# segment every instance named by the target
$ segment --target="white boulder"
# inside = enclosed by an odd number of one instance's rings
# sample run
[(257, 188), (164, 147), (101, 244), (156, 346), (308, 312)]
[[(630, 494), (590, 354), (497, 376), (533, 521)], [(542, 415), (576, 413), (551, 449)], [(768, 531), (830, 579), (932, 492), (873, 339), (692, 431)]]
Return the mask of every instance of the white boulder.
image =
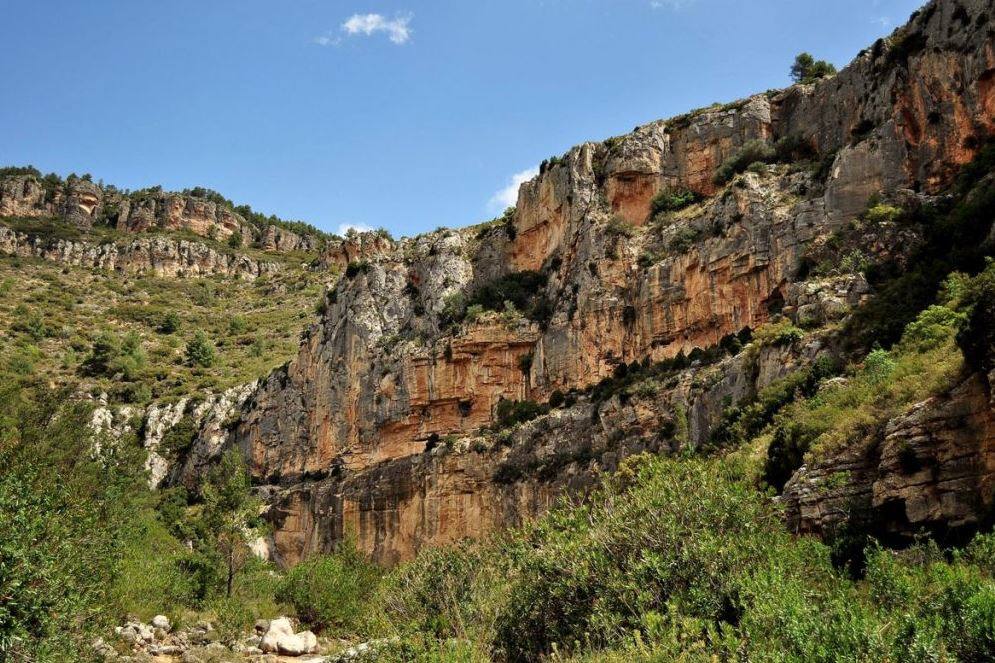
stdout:
[(277, 653), (287, 656), (299, 656), (311, 653), (317, 650), (317, 637), (310, 631), (304, 631), (296, 634), (289, 619), (284, 617), (270, 621), (267, 629), (260, 642), (259, 647), (264, 653)]
[(317, 637), (310, 631), (305, 631), (294, 635), (284, 635), (280, 636), (277, 642), (279, 653), (290, 656), (299, 656), (314, 652), (317, 647)]
[(267, 630), (260, 643), (260, 648), (263, 652), (270, 653), (275, 653), (279, 651), (278, 642), (281, 637), (294, 635), (293, 628), (289, 619), (285, 617), (281, 617), (270, 622)]

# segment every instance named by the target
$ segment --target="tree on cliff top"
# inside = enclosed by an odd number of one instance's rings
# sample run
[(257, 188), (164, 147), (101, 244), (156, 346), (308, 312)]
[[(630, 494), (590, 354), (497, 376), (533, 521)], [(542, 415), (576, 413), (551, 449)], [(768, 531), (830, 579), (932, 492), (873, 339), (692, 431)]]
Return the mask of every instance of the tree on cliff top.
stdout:
[(791, 68), (791, 78), (796, 83), (808, 84), (813, 83), (820, 79), (833, 75), (837, 73), (835, 66), (828, 62), (823, 60), (816, 61), (812, 55), (805, 51), (797, 56)]

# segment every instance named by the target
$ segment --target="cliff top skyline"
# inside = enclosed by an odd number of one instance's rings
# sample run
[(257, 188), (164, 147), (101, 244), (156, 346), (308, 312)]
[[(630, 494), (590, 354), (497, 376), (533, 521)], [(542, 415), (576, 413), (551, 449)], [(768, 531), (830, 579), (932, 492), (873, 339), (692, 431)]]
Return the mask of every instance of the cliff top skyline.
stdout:
[(158, 184), (173, 190), (205, 185), (268, 214), (303, 219), (333, 233), (350, 226), (386, 228), (396, 235), (412, 235), (440, 226), (461, 226), (498, 215), (542, 160), (579, 142), (630, 131), (634, 125), (789, 84), (788, 66), (796, 53), (808, 50), (841, 68), (864, 47), (904, 22), (920, 0), (893, 0), (783, 3), (776, 0), (743, 3), (727, 0), (523, 1), (482, 6), (453, 2), (327, 3), (308, 0), (279, 9), (260, 2), (176, 3), (167, 14), (158, 5), (101, 1), (84, 5), (57, 0), (10, 7), (0, 33), (8, 51), (0, 68), (16, 98), (0, 110), (0, 122), (11, 129), (0, 137), (3, 165), (31, 163), (46, 172), (90, 172), (97, 178), (133, 189)]

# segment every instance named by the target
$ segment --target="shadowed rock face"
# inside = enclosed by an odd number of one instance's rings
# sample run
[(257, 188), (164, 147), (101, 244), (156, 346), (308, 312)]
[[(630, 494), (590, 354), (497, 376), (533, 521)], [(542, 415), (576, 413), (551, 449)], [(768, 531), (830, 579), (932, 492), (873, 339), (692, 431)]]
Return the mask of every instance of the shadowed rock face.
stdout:
[[(592, 386), (625, 362), (662, 359), (716, 343), (725, 335), (762, 324), (775, 308), (794, 316), (837, 317), (865, 294), (860, 284), (810, 284), (796, 282), (801, 253), (864, 210), (871, 194), (934, 193), (949, 184), (958, 166), (970, 159), (992, 126), (993, 41), (989, 2), (936, 1), (917, 15), (892, 46), (876, 45), (835, 78), (649, 125), (621, 138), (576, 147), (521, 187), (514, 226), (440, 232), (363, 251), (342, 246), (329, 253), (328, 264), (353, 265), (331, 296), (323, 320), (306, 332), (298, 357), (263, 383), (247, 405), (235, 436), (257, 481), (268, 486), (277, 557), (290, 564), (309, 552), (327, 550), (351, 527), (363, 548), (384, 563), (407, 559), (420, 547), (478, 535), (542, 512), (559, 493), (585, 491), (597, 474), (635, 450), (663, 451), (705, 441), (725, 405), (747, 398), (782, 369), (770, 363), (733, 369), (717, 378), (722, 397), (710, 398), (710, 385), (666, 384), (653, 399), (595, 405), (585, 402), (517, 428), (508, 447), (472, 447), (477, 429), (490, 423), (501, 399), (545, 401), (554, 391)], [(501, 275), (522, 270), (543, 271), (548, 314), (535, 322), (510, 314), (484, 316), (453, 331), (446, 321), (456, 299)], [(748, 173), (722, 189), (711, 181), (716, 168), (749, 141), (796, 136), (823, 155), (837, 154), (826, 182), (782, 166), (762, 175)], [(651, 223), (649, 202), (661, 188), (680, 186), (711, 197), (705, 202)], [(883, 482), (882, 504), (911, 499), (900, 483)], [(911, 507), (909, 519), (956, 516), (925, 504)], [(795, 348), (795, 355), (812, 358), (819, 350)]]
[(786, 506), (789, 525), (797, 532), (824, 533), (843, 520), (858, 516), (873, 523), (878, 534), (907, 542), (924, 529), (948, 537), (958, 537), (960, 532), (969, 533), (989, 523), (995, 511), (995, 417), (985, 377), (975, 373), (948, 394), (923, 401), (889, 422), (883, 434), (816, 464), (801, 468), (786, 486), (782, 499)]

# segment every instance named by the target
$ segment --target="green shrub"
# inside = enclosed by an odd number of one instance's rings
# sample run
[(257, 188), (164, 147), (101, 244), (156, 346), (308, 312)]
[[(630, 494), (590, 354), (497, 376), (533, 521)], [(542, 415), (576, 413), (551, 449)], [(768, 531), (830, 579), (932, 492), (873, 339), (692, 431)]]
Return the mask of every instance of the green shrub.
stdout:
[(870, 223), (876, 225), (893, 222), (900, 218), (903, 214), (903, 210), (897, 207), (885, 204), (877, 204), (868, 209), (864, 214), (864, 219)]
[(187, 344), (186, 353), (187, 361), (192, 365), (207, 368), (213, 364), (215, 355), (214, 348), (203, 331), (197, 330), (192, 340)]
[(651, 200), (651, 217), (683, 209), (698, 202), (701, 198), (699, 194), (689, 189), (683, 188), (664, 188)]
[(350, 635), (356, 633), (366, 602), (376, 589), (379, 576), (377, 568), (365, 560), (364, 556), (356, 549), (353, 541), (348, 539), (333, 554), (318, 556), (305, 560), (289, 571), (278, 587), (276, 593), (277, 599), (294, 607), (297, 617), (317, 632), (332, 632), (338, 635)]
[(467, 297), (457, 292), (448, 296), (444, 301), (441, 319), (444, 325), (458, 324), (465, 321), (473, 322), (485, 311), (506, 312), (510, 308), (543, 325), (547, 324), (553, 313), (551, 302), (544, 293), (547, 277), (546, 273), (533, 271), (525, 271), (507, 274), (477, 288)]
[(751, 140), (746, 143), (732, 156), (722, 163), (713, 178), (715, 183), (720, 185), (728, 182), (737, 174), (744, 172), (751, 164), (760, 163), (773, 163), (777, 158), (777, 153), (774, 147), (768, 143), (760, 140)]
[(634, 226), (619, 215), (613, 215), (605, 227), (605, 233), (607, 237), (615, 239), (622, 238), (631, 238), (635, 235), (635, 230)]
[(684, 253), (691, 249), (701, 238), (702, 232), (698, 229), (691, 226), (684, 226), (676, 230), (668, 245), (669, 251), (677, 254)]
[(140, 337), (133, 333), (126, 334), (123, 339), (109, 332), (102, 332), (94, 342), (90, 353), (81, 366), (86, 375), (113, 377), (119, 375), (125, 380), (133, 381), (139, 378), (147, 360), (142, 346)]
[(366, 273), (370, 268), (369, 262), (365, 261), (353, 261), (348, 264), (345, 271), (345, 278), (351, 279), (362, 273)]
[(547, 413), (549, 408), (533, 401), (515, 401), (506, 399), (499, 401), (495, 413), (495, 423), (498, 428), (508, 428), (520, 423), (524, 423)]
[(158, 328), (159, 332), (165, 334), (172, 334), (179, 330), (181, 325), (181, 321), (179, 315), (171, 310), (165, 314)]
[(102, 456), (93, 455), (93, 436), (80, 433), (89, 430), (91, 406), (71, 400), (68, 392), (54, 392), (43, 387), (29, 390), (9, 383), (0, 386), (0, 526), (0, 597), (0, 660), (88, 660), (90, 638), (108, 625), (107, 599), (114, 578), (119, 541), (134, 515), (135, 495), (141, 490), (140, 455), (134, 440), (112, 445), (105, 442)]
[(229, 334), (234, 335), (238, 335), (243, 333), (249, 328), (246, 319), (242, 316), (237, 315), (230, 318), (228, 328)]
[(946, 306), (931, 305), (906, 327), (901, 342), (904, 347), (919, 352), (926, 352), (937, 348), (950, 339), (967, 321), (967, 315)]

